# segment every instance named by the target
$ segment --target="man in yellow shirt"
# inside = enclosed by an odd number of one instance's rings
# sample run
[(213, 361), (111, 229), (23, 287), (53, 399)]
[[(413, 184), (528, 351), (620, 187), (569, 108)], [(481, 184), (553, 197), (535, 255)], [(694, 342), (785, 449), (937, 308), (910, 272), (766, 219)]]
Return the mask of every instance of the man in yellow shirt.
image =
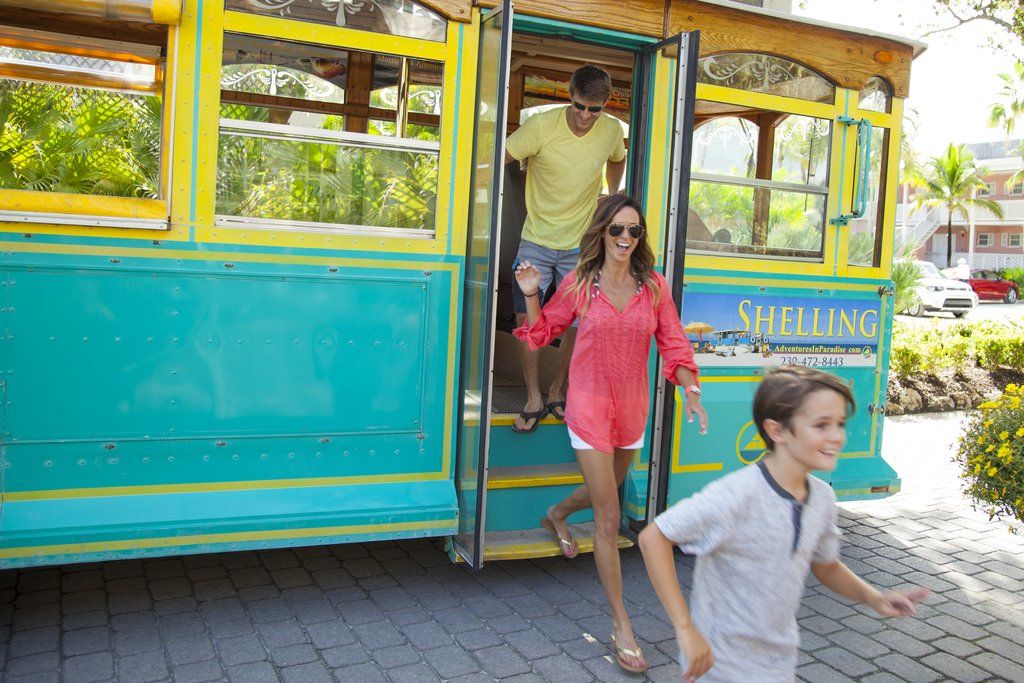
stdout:
[[(625, 167), (626, 154), (622, 128), (618, 120), (602, 112), (611, 94), (612, 83), (609, 74), (596, 66), (588, 65), (575, 70), (569, 83), (570, 105), (541, 112), (529, 118), (506, 141), (506, 159), (527, 162), (526, 197), (527, 214), (517, 258), (532, 263), (542, 274), (540, 293), (545, 292), (553, 279), (557, 287), (565, 275), (576, 267), (580, 239), (594, 213), (601, 187), (603, 169), (609, 193), (618, 192)], [(538, 374), (538, 352), (531, 352), (522, 344), (520, 350), (527, 391), (527, 402), (512, 426), (516, 432), (531, 433), (548, 412), (561, 420), (564, 416), (565, 387), (576, 328), (570, 328), (563, 337), (557, 373), (549, 389), (546, 405), (540, 392)], [(518, 324), (524, 322), (526, 307), (523, 292), (515, 285), (513, 291)]]

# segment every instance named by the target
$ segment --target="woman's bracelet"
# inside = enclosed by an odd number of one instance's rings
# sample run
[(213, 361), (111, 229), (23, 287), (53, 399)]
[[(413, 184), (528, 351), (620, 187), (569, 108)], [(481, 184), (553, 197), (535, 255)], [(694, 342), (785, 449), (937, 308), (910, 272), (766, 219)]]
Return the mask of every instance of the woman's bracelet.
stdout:
[(530, 294), (524, 293), (526, 292), (523, 293), (524, 297), (534, 297), (538, 295), (539, 291), (539, 290), (536, 291)]

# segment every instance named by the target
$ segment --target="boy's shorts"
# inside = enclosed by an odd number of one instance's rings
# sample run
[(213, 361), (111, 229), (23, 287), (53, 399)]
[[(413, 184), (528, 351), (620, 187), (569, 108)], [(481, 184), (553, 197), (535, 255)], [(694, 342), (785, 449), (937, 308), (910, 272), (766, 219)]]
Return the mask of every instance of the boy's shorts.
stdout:
[[(559, 285), (564, 277), (575, 269), (579, 256), (579, 248), (568, 250), (554, 250), (522, 239), (517, 255), (518, 261), (528, 261), (537, 268), (541, 276), (539, 289), (542, 297), (554, 279), (555, 287)], [(526, 300), (516, 281), (513, 290), (514, 306), (516, 313), (526, 314)]]

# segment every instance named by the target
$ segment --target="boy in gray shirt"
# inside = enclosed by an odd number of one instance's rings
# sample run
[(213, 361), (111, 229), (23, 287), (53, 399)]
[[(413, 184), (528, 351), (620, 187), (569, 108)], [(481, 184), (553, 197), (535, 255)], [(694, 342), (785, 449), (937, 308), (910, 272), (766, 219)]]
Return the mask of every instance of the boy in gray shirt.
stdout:
[[(808, 569), (828, 588), (851, 600), (869, 604), (883, 617), (915, 614), (915, 603), (927, 596), (927, 589), (881, 593), (856, 576), (840, 559), (836, 499), (830, 485), (809, 473), (833, 470), (846, 439), (846, 419), (855, 402), (848, 386), (834, 376), (801, 366), (785, 366), (766, 375), (754, 398), (754, 421), (770, 452), (762, 461), (710, 483), (701, 492), (670, 507), (640, 534), (640, 545), (652, 583), (675, 628), (686, 680), (774, 683), (794, 681), (799, 643), (796, 617)], [(682, 597), (675, 570), (672, 546), (677, 544), (683, 552), (697, 556), (690, 611)]]

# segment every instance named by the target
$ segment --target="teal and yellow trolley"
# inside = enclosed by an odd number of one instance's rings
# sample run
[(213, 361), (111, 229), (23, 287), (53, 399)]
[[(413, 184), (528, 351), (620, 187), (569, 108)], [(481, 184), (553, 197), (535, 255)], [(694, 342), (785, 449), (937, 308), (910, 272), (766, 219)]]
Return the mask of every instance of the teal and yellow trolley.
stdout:
[[(765, 452), (749, 420), (749, 402), (764, 367), (789, 361), (829, 368), (852, 383), (858, 399), (847, 450), (830, 480), (841, 499), (881, 498), (898, 490), (899, 478), (879, 456), (892, 311), (890, 272), (901, 117), (916, 43), (717, 0), (591, 0), (474, 4), (467, 0), (0, 0), (0, 224), (2, 247), (0, 567), (427, 536), (446, 539), (452, 556), (478, 567), (484, 560), (557, 554), (558, 546), (537, 527), (544, 508), (581, 481), (563, 424), (548, 419), (529, 437), (508, 428), (524, 395), (511, 336), (510, 263), (522, 222), (522, 174), (502, 165), (504, 137), (539, 108), (565, 103), (568, 75), (582, 63), (602, 65), (616, 86), (608, 111), (621, 120), (629, 152), (626, 190), (642, 198), (659, 258), (697, 351), (713, 430), (702, 438), (681, 419), (674, 389), (658, 384), (647, 442), (623, 486), (623, 544), (658, 510)], [(587, 550), (589, 517), (580, 513), (575, 532)]]

